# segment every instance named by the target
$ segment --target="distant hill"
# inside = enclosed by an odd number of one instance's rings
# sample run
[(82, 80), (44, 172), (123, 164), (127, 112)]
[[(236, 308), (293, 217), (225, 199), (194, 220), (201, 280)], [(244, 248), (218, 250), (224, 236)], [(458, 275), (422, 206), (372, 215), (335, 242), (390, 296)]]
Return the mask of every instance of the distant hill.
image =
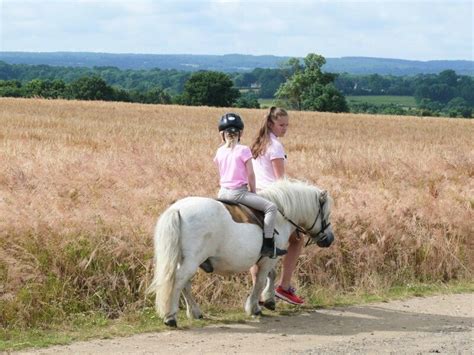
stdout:
[[(283, 57), (268, 55), (260, 56), (236, 54), (220, 55), (190, 55), (182, 54), (172, 55), (150, 54), (122, 54), (79, 52), (0, 52), (0, 60), (12, 64), (24, 64), (61, 66), (72, 67), (116, 67), (122, 69), (150, 69), (154, 68), (184, 70), (184, 71), (213, 70), (227, 72), (241, 72), (250, 71), (256, 68), (277, 68), (280, 63), (287, 61), (290, 57)], [(325, 71), (337, 73), (366, 74), (397, 75), (397, 76), (434, 73), (438, 73), (447, 69), (455, 70), (458, 74), (474, 76), (474, 61), (460, 60), (450, 60), (418, 61), (395, 59), (360, 57), (343, 57), (341, 58), (327, 58), (327, 63), (324, 67)]]
[(371, 74), (375, 73), (385, 75), (392, 75), (399, 76), (421, 74), (437, 74), (448, 69), (454, 70), (459, 75), (467, 75), (474, 76), (474, 61), (460, 60), (443, 60), (421, 61), (406, 60), (362, 57), (344, 57), (342, 58), (328, 58), (324, 70), (330, 72), (341, 73), (346, 72), (352, 74)]

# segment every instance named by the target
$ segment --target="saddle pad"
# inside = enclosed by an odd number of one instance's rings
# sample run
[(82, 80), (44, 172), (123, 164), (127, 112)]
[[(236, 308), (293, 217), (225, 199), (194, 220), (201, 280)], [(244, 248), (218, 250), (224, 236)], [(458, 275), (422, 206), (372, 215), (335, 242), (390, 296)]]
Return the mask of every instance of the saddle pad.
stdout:
[(223, 203), (231, 215), (233, 220), (238, 223), (248, 223), (255, 224), (262, 228), (263, 228), (264, 214), (262, 211), (259, 211), (244, 205), (232, 201), (217, 199), (219, 202)]

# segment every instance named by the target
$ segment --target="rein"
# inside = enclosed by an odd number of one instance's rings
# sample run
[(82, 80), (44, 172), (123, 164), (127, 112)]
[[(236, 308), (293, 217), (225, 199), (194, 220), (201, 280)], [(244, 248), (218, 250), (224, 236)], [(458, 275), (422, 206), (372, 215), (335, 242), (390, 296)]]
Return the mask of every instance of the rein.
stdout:
[(281, 215), (291, 224), (296, 228), (296, 230), (298, 238), (300, 238), (300, 233), (304, 234), (308, 236), (308, 239), (305, 245), (305, 247), (310, 246), (308, 245), (314, 244), (319, 240), (318, 238), (322, 235), (324, 235), (325, 230), (332, 224), (330, 223), (326, 223), (326, 222), (323, 217), (322, 219), (321, 226), (321, 230), (317, 233), (316, 237), (312, 237), (310, 233), (310, 232), (314, 227), (320, 215), (321, 215), (322, 207), (321, 202), (320, 204), (320, 208), (316, 217), (310, 228), (306, 229), (297, 224), (289, 218), (280, 210), (278, 210)]

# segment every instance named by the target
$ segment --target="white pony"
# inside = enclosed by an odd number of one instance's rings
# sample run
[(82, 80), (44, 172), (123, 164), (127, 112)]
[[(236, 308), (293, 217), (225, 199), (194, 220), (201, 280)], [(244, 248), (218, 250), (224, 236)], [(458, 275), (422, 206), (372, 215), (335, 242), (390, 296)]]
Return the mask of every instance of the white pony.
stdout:
[[(156, 293), (156, 310), (166, 325), (176, 327), (179, 298), (182, 291), (185, 300), (188, 318), (202, 318), (202, 314), (191, 293), (191, 279), (200, 266), (208, 272), (213, 271), (220, 274), (227, 274), (245, 271), (255, 264), (259, 266), (256, 282), (245, 304), (245, 312), (250, 315), (260, 315), (261, 311), (258, 301), (261, 293), (267, 307), (274, 308), (275, 298), (273, 282), (275, 277), (274, 267), (278, 260), (260, 256), (262, 241), (262, 228), (249, 220), (245, 221), (235, 216), (225, 204), (212, 198), (196, 197), (189, 197), (176, 201), (161, 215), (156, 225), (154, 237), (155, 264), (153, 281), (148, 290)], [(276, 221), (275, 228), (278, 233), (275, 237), (275, 244), (280, 248), (286, 249), (289, 237), (295, 230), (306, 233), (321, 247), (328, 247), (334, 239), (332, 228), (329, 222), (331, 200), (326, 191), (299, 181), (286, 179), (277, 181), (259, 194), (276, 204), (279, 211)], [(262, 295), (268, 275), (269, 281)]]

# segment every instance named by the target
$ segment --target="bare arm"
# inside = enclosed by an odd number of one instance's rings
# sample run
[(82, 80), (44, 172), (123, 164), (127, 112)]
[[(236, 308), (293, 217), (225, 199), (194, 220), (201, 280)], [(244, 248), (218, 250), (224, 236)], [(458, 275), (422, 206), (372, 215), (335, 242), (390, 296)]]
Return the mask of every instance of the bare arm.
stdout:
[(247, 172), (248, 184), (249, 191), (255, 193), (256, 191), (256, 183), (255, 174), (253, 168), (252, 159), (248, 159), (245, 164)]
[(271, 160), (272, 165), (275, 176), (278, 179), (284, 178), (285, 176), (285, 170), (284, 159), (282, 158), (277, 159)]

